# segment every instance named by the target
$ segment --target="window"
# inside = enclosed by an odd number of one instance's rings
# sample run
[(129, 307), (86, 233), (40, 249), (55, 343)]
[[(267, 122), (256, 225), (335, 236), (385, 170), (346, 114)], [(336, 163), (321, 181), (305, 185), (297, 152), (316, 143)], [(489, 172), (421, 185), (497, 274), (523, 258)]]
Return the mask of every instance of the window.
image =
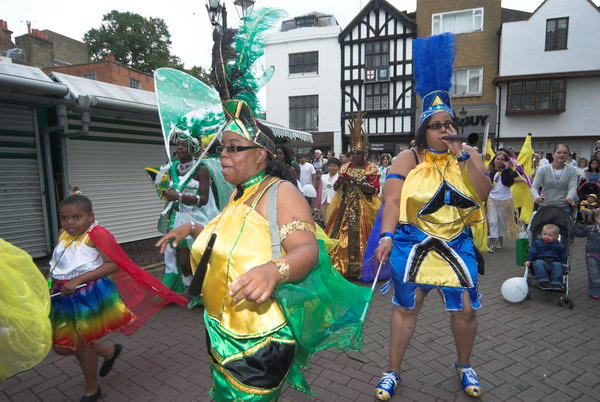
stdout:
[(482, 96), (483, 66), (474, 68), (454, 69), (452, 80), (453, 85), (451, 90), (451, 94), (453, 97), (468, 96)]
[(96, 80), (96, 73), (84, 73), (83, 75), (83, 79), (84, 78), (92, 80)]
[(483, 8), (477, 8), (475, 9), (463, 10), (455, 12), (432, 14), (432, 34), (435, 35), (446, 32), (450, 32), (456, 34), (476, 32), (480, 32), (483, 31), (483, 25), (484, 13)]
[(521, 80), (509, 82), (509, 87), (507, 111), (508, 114), (512, 113), (561, 112), (565, 110), (565, 102), (566, 92), (565, 79), (541, 79), (537, 80)]
[(564, 18), (547, 19), (546, 30), (545, 51), (559, 50), (567, 49), (568, 26), (569, 18), (568, 17)]
[(290, 128), (298, 130), (309, 131), (318, 131), (318, 95), (305, 96), (289, 97), (290, 124)]
[(311, 52), (289, 54), (289, 74), (307, 73), (310, 72), (318, 73), (318, 52), (317, 51)]
[(381, 42), (369, 42), (365, 44), (365, 68), (388, 67), (390, 58), (389, 53), (389, 41), (383, 41)]
[(129, 87), (132, 88), (139, 89), (140, 87), (140, 81), (132, 78), (129, 78)]
[(372, 84), (365, 84), (365, 110), (385, 110), (389, 109), (389, 83), (376, 83)]

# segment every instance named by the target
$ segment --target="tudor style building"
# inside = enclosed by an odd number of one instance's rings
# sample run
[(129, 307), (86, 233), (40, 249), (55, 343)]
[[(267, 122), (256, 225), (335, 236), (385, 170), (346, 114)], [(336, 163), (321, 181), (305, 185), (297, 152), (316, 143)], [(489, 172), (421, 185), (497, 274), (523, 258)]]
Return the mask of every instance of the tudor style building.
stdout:
[(385, 0), (371, 0), (339, 35), (341, 54), (341, 126), (343, 149), (347, 150), (349, 142), (348, 120), (357, 112), (362, 111), (366, 112), (364, 127), (369, 136), (371, 147), (371, 156), (375, 157), (383, 152), (395, 154), (407, 146), (414, 135), (415, 127), (415, 98), (413, 94), (412, 41), (416, 36), (416, 26), (412, 16), (403, 11), (399, 11)]

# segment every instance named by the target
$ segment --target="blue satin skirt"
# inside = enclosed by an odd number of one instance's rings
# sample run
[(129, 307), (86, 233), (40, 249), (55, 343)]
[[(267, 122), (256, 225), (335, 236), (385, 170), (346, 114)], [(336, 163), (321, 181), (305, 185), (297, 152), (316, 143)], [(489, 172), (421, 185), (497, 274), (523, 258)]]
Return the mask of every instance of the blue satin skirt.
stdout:
[(432, 237), (410, 224), (398, 224), (393, 239), (393, 245), (390, 257), (392, 272), (392, 278), (395, 290), (393, 301), (395, 305), (412, 310), (416, 307), (415, 299), (417, 287), (427, 294), (432, 289), (437, 289), (441, 292), (444, 302), (446, 311), (463, 311), (463, 292), (467, 292), (473, 309), (481, 308), (480, 297), (477, 291), (477, 265), (472, 234), (470, 228), (465, 229), (458, 237), (449, 242)]

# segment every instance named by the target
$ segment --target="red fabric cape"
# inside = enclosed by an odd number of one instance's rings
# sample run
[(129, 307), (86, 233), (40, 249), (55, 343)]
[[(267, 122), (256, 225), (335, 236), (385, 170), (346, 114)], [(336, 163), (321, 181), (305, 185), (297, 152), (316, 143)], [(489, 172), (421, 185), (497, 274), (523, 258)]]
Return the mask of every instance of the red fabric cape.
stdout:
[(131, 335), (150, 317), (163, 307), (172, 302), (185, 306), (189, 301), (184, 297), (174, 293), (153, 276), (135, 264), (127, 255), (110, 232), (101, 226), (97, 225), (88, 234), (97, 247), (120, 267), (111, 276), (124, 303), (137, 317), (132, 322), (119, 330), (125, 335)]

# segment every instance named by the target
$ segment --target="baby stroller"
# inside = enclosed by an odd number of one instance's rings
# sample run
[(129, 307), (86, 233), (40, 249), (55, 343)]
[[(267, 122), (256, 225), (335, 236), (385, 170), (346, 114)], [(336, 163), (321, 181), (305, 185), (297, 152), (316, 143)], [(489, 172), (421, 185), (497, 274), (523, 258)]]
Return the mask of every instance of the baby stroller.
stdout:
[(577, 207), (578, 211), (577, 215), (577, 219), (580, 223), (583, 219), (580, 210), (581, 202), (585, 200), (589, 194), (594, 194), (598, 197), (600, 197), (600, 186), (598, 183), (588, 182), (583, 182), (577, 190)]
[[(564, 265), (564, 271), (562, 279), (563, 285), (562, 290), (543, 290), (560, 293), (558, 302), (559, 306), (568, 305), (569, 309), (574, 309), (574, 298), (570, 296), (569, 289), (569, 273), (571, 269), (571, 254), (573, 242), (570, 235), (570, 229), (573, 224), (573, 220), (574, 216), (568, 214), (562, 209), (558, 207), (549, 206), (541, 209), (534, 214), (529, 225), (530, 237), (530, 246), (540, 237), (544, 224), (554, 224), (558, 226), (560, 230), (560, 234), (559, 241), (567, 248), (567, 264)], [(528, 289), (526, 299), (530, 301), (532, 284), (537, 282), (530, 266), (526, 271)]]

